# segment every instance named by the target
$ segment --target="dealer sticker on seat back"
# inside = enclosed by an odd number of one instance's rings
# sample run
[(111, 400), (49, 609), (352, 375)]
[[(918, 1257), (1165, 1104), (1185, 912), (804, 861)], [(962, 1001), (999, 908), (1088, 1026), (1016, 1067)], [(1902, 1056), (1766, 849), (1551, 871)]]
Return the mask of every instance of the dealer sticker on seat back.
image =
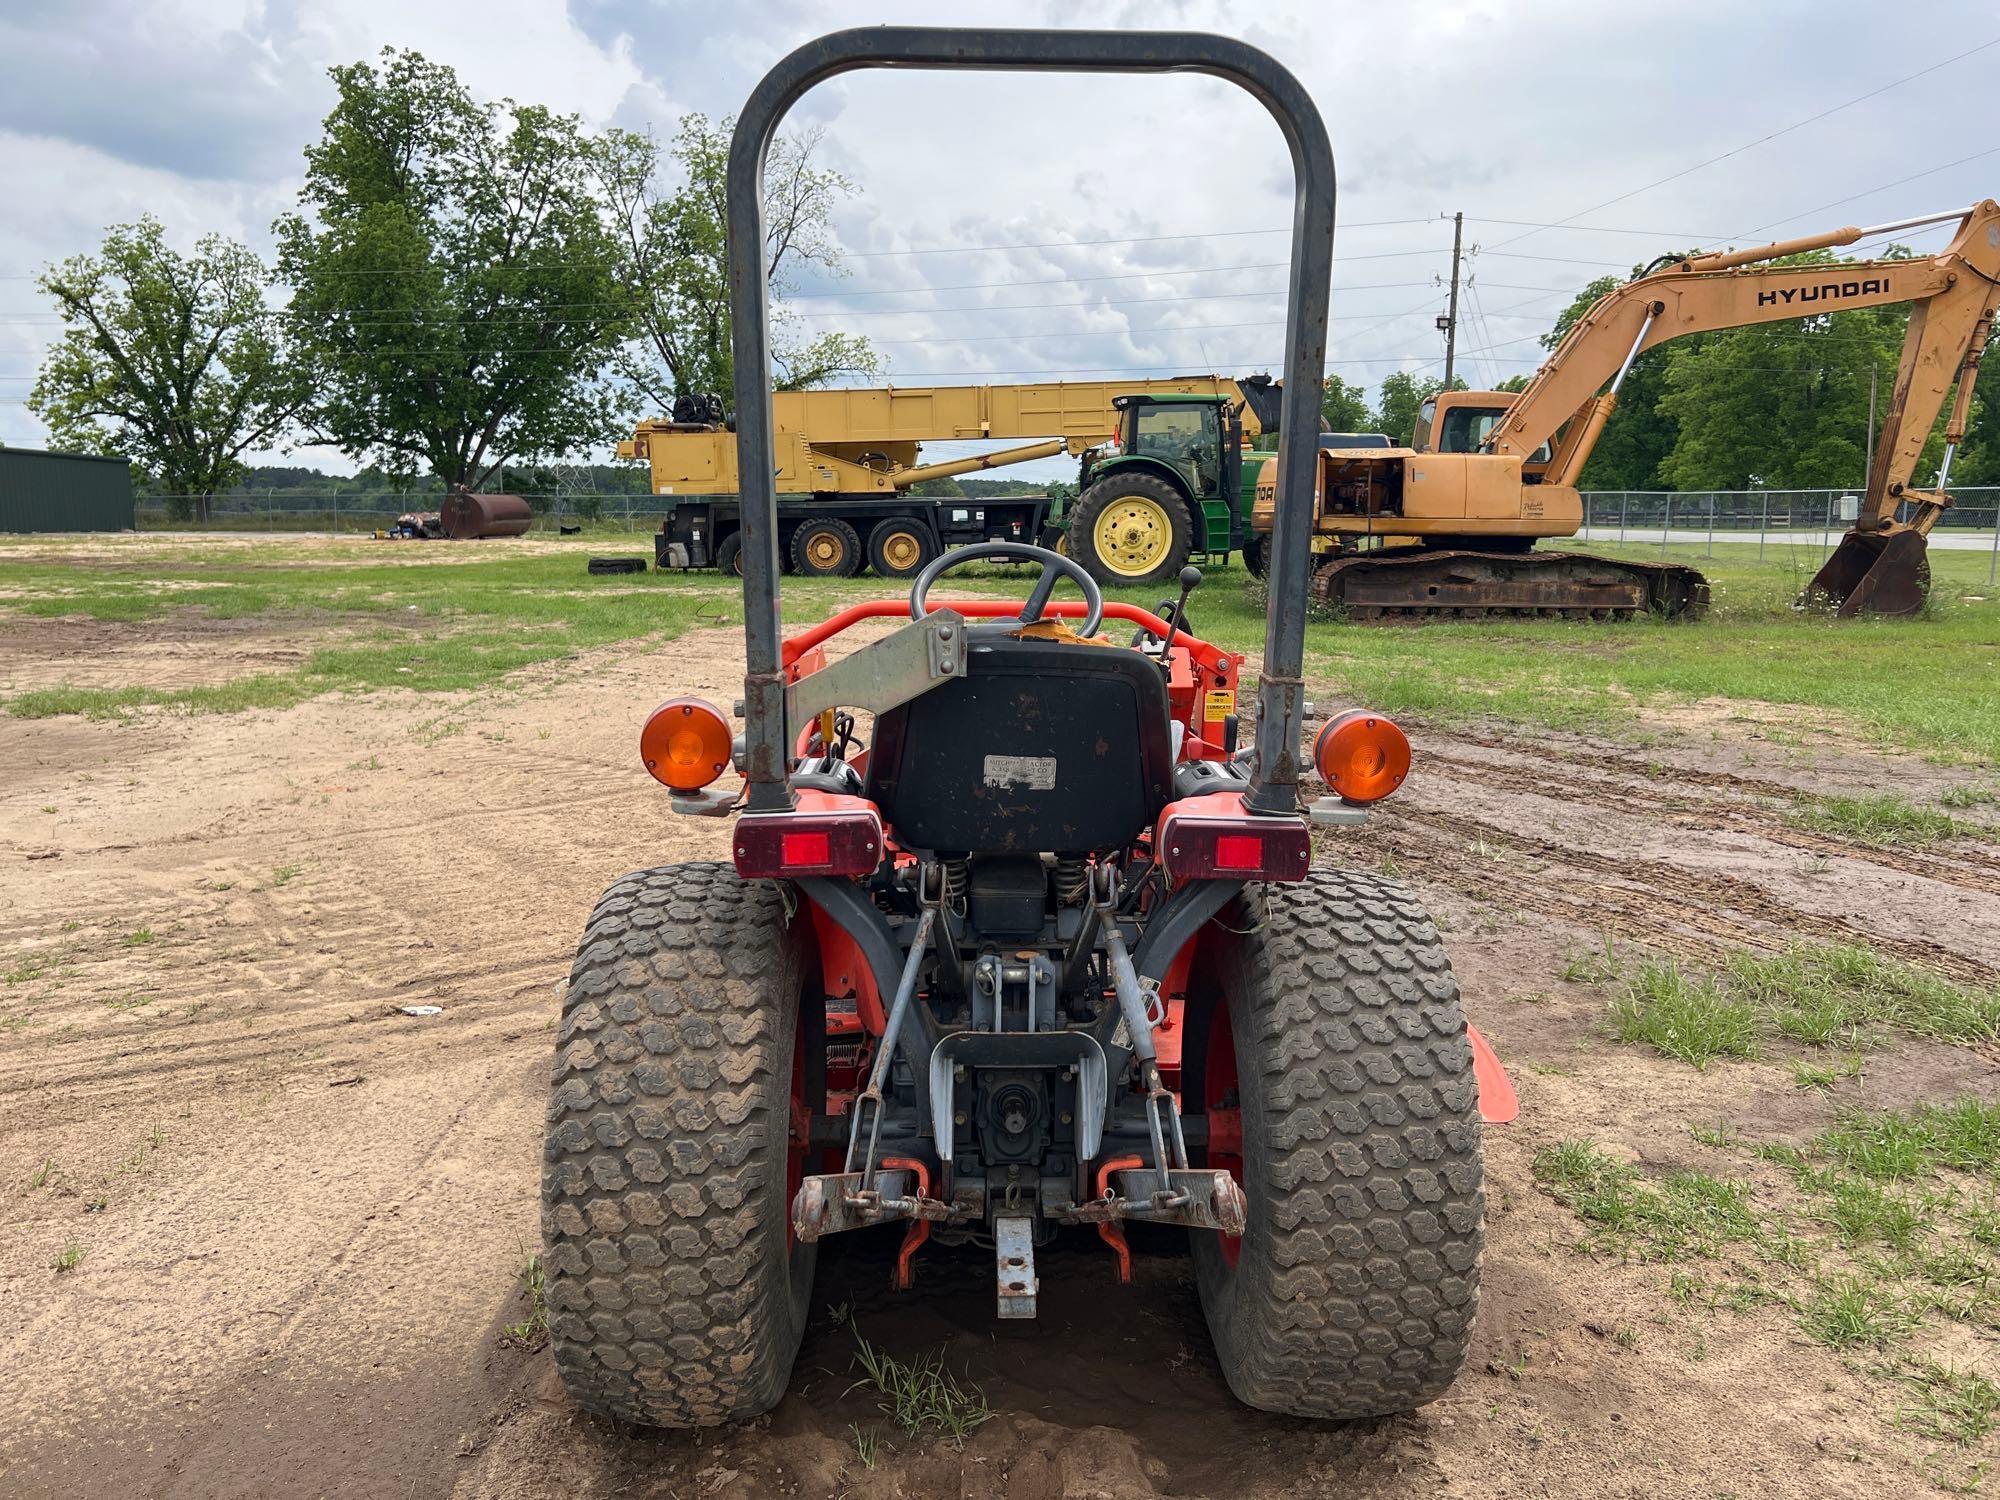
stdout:
[(989, 754), (984, 758), (983, 781), (986, 786), (1003, 789), (1020, 788), (1037, 791), (1051, 791), (1056, 785), (1057, 761), (1055, 757), (1041, 757)]

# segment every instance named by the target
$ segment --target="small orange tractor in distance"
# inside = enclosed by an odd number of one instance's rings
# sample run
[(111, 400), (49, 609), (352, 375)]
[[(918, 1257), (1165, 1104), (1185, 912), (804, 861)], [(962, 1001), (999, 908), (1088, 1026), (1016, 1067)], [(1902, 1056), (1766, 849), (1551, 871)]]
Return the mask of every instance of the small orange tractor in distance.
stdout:
[[(1573, 535), (1583, 520), (1578, 478), (1616, 404), (1619, 386), (1639, 353), (1685, 335), (1900, 303), (1913, 303), (1906, 340), (1856, 523), (1810, 585), (1803, 602), (1839, 613), (1915, 614), (1928, 593), (1925, 537), (1951, 501), (1946, 487), (2000, 294), (2000, 205), (1988, 199), (1967, 209), (1785, 241), (1740, 251), (1670, 257), (1598, 300), (1571, 328), (1522, 392), (1446, 392), (1425, 403), (1408, 449), (1334, 449), (1319, 456), (1313, 592), (1358, 619), (1553, 613), (1624, 618), (1638, 612), (1698, 615), (1709, 601), (1707, 580), (1689, 567), (1533, 548), (1536, 539)], [(1783, 257), (1951, 220), (1959, 225), (1950, 243), (1934, 257), (1827, 264), (1784, 262)], [(1912, 487), (1916, 464), (1955, 382), (1943, 461), (1933, 490)], [(1277, 466), (1268, 460), (1258, 478), (1251, 522), (1252, 537), (1270, 527)]]
[[(738, 118), (727, 174), (747, 664), (740, 736), (720, 710), (692, 697), (668, 700), (644, 724), (640, 754), (681, 813), (729, 818), (729, 860), (644, 870), (613, 883), (590, 916), (563, 1004), (545, 1145), (544, 1264), (554, 1355), (568, 1393), (587, 1409), (639, 1423), (683, 1427), (753, 1417), (783, 1396), (811, 1303), (816, 1244), (837, 1232), (898, 1233), (897, 1285), (916, 1283), (925, 1246), (991, 1246), (999, 1318), (1035, 1316), (1038, 1249), (1064, 1232), (1101, 1236), (1105, 1281), (1130, 1279), (1126, 1223), (1185, 1227), (1220, 1368), (1245, 1403), (1303, 1417), (1356, 1417), (1409, 1410), (1445, 1392), (1465, 1359), (1477, 1301), (1483, 1228), (1481, 1121), (1513, 1113), (1506, 1075), (1466, 1023), (1444, 943), (1416, 896), (1387, 877), (1314, 863), (1312, 826), (1355, 824), (1410, 773), (1408, 741), (1380, 714), (1343, 712), (1319, 730), (1312, 759), (1329, 791), (1303, 812), (1305, 586), (1334, 224), (1333, 161), (1316, 107), (1289, 71), (1239, 40), (1198, 34), (872, 27), (809, 42), (762, 80)], [(930, 561), (904, 598), (857, 605), (787, 640), (782, 634), (759, 177), (769, 143), (789, 107), (817, 81), (863, 66), (1213, 73), (1252, 92), (1282, 128), (1298, 175), (1281, 443), (1288, 467), (1269, 557), (1273, 586), (1252, 743), (1237, 712), (1244, 657), (1202, 639), (1187, 615), (1191, 567), (1171, 608), (1108, 602), (1078, 562), (1023, 542), (989, 541)], [(1025, 600), (939, 600), (941, 575), (973, 560), (1039, 568)], [(852, 632), (871, 620), (903, 623), (857, 645)]]

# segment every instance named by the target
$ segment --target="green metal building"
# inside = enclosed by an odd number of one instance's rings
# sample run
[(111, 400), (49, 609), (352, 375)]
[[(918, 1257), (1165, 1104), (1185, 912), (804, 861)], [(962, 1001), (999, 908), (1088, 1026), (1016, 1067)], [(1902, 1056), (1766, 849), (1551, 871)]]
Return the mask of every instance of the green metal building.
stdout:
[(130, 466), (124, 459), (6, 447), (0, 447), (0, 533), (117, 531), (135, 529), (134, 495)]

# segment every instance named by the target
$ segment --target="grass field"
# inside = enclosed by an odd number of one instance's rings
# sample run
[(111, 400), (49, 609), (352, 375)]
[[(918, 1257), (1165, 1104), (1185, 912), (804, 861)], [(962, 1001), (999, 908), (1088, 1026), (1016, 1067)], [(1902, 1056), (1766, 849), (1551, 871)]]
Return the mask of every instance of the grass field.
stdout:
[[(1133, 1286), (1118, 1288), (1104, 1243), (1082, 1225), (1042, 1248), (1042, 1321), (994, 1326), (992, 1251), (931, 1242), (912, 1298), (890, 1291), (900, 1233), (840, 1236), (822, 1250), (795, 1384), (771, 1422), (649, 1438), (581, 1420), (558, 1398), (534, 1243), (557, 992), (596, 893), (627, 871), (729, 858), (728, 824), (676, 816), (632, 752), (638, 716), (672, 691), (731, 698), (740, 676), (741, 589), (717, 574), (589, 576), (588, 556), (646, 551), (646, 537), (395, 546), (348, 538), (131, 536), (0, 540), (0, 732), (8, 757), (0, 936), (0, 1173), (13, 1213), (1, 1243), (0, 1457), (59, 1493), (268, 1488), (268, 1473), (340, 1470), (369, 1493), (1069, 1493), (1276, 1496), (1331, 1492), (1807, 1494), (1829, 1500), (1973, 1490), (2000, 1462), (2000, 806), (2000, 621), (1979, 554), (1939, 554), (1937, 602), (1922, 619), (1838, 625), (1790, 610), (1820, 551), (1681, 553), (1715, 581), (1705, 622), (1310, 624), (1308, 678), (1322, 710), (1366, 698), (1416, 727), (1420, 770), (1366, 822), (1315, 838), (1316, 864), (1398, 877), (1436, 921), (1466, 1007), (1519, 1089), (1520, 1116), (1485, 1133), (1487, 1290), (1464, 1375), (1443, 1400), (1387, 1425), (1265, 1422), (1233, 1403), (1202, 1327), (1193, 1267), (1177, 1236), (1133, 1236)], [(1240, 568), (1215, 569), (1191, 604), (1203, 635), (1258, 650), (1264, 607)], [(899, 586), (786, 580), (793, 626)], [(986, 568), (946, 591), (1022, 593), (1023, 580)], [(1346, 1086), (1300, 1050), (1297, 1089)], [(1095, 1427), (1045, 1419), (1092, 1402)]]
[[(1716, 699), (1811, 711), (1789, 730), (1779, 719), (1773, 736), (1825, 730), (1954, 762), (2000, 762), (2000, 601), (1985, 586), (1987, 559), (1974, 553), (1933, 553), (1933, 605), (1918, 620), (1837, 622), (1798, 615), (1790, 604), (1819, 561), (1819, 548), (1774, 549), (1760, 562), (1754, 547), (1718, 544), (1714, 556), (1687, 554), (1713, 581), (1715, 609), (1702, 623), (1467, 622), (1384, 628), (1317, 619), (1309, 629), (1308, 674), (1382, 710), (1445, 722), (1482, 718), (1622, 734), (1643, 732), (1648, 711)], [(622, 641), (671, 637), (695, 625), (741, 621), (740, 596), (716, 574), (589, 577), (575, 548), (508, 553), (503, 542), (478, 550), (276, 538), (246, 543), (203, 539), (145, 540), (117, 547), (0, 546), (0, 610), (24, 615), (138, 622), (190, 610), (215, 618), (342, 622), (362, 632), (314, 651), (297, 668), (195, 687), (38, 687), (6, 698), (12, 715), (118, 715), (147, 705), (200, 713), (283, 706), (319, 694), (397, 687), (428, 691), (475, 688), (523, 667)], [(1254, 652), (1264, 630), (1261, 595), (1235, 565), (1214, 570), (1190, 607), (1193, 620), (1212, 640)], [(785, 583), (786, 618), (808, 622), (843, 603), (892, 591), (877, 579)], [(972, 570), (964, 586), (981, 592), (1009, 587), (999, 569)], [(1163, 590), (1138, 590), (1123, 596), (1150, 605)], [(1658, 547), (1632, 547), (1631, 555), (1658, 559)]]

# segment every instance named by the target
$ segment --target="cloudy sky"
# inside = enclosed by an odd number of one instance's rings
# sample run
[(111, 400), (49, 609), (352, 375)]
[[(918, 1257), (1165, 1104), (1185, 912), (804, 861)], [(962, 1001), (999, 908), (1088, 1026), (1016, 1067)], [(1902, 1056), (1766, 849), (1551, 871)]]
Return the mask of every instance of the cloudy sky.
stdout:
[[(182, 246), (215, 229), (268, 250), (271, 220), (293, 203), (304, 147), (332, 102), (325, 70), (393, 43), (452, 63), (471, 87), (669, 136), (682, 112), (730, 113), (770, 63), (809, 36), (844, 25), (943, 19), (972, 24), (1193, 28), (1233, 32), (1280, 57), (1303, 78), (1326, 116), (1340, 170), (1331, 371), (1371, 387), (1397, 368), (1438, 374), (1453, 211), (1465, 212), (1470, 284), (1461, 309), (1461, 371), (1477, 386), (1534, 366), (1538, 336), (1583, 282), (1677, 247), (1750, 243), (1961, 206), (2000, 190), (2000, 132), (1989, 103), (2000, 58), (2000, 16), (1989, 0), (1756, 4), (1716, 0), (1637, 8), (1594, 0), (1434, 0), (1423, 6), (1281, 0), (927, 5), (891, 0), (189, 0), (4, 0), (0, 24), (0, 441), (33, 445), (45, 435), (22, 404), (53, 321), (31, 278), (49, 260), (94, 247), (105, 226), (152, 212)], [(850, 274), (800, 288), (803, 325), (866, 333), (900, 384), (1264, 369), (1279, 362), (1291, 171), (1273, 123), (1229, 86), (1191, 77), (1119, 80), (866, 73), (820, 88), (797, 115), (826, 127), (826, 157), (857, 184), (836, 222)], [(304, 450), (289, 460), (347, 469), (336, 454)], [(1901, 237), (1929, 249), (1937, 233)]]

